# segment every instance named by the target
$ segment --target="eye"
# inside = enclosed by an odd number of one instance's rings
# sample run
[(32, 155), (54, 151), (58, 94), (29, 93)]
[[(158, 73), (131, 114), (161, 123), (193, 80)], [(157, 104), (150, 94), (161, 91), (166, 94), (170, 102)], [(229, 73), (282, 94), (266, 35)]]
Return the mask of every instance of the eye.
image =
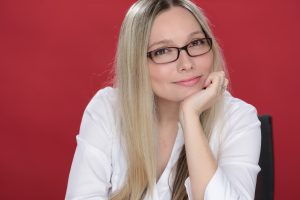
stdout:
[(194, 40), (190, 43), (189, 47), (196, 47), (204, 45), (207, 43), (205, 38), (201, 39)]
[(163, 48), (155, 50), (152, 52), (152, 56), (160, 56), (170, 53), (172, 50), (169, 48)]

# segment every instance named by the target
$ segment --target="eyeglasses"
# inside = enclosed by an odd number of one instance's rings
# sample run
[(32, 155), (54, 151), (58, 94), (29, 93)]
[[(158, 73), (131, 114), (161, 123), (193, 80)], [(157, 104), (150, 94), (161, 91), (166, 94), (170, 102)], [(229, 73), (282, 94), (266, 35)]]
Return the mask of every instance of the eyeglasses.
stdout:
[(212, 39), (210, 38), (200, 38), (202, 39), (197, 39), (184, 46), (179, 48), (177, 47), (167, 47), (161, 48), (148, 52), (147, 53), (147, 57), (149, 57), (154, 63), (159, 64), (163, 64), (170, 63), (176, 61), (179, 57), (181, 50), (185, 50), (190, 57), (195, 57), (200, 56), (207, 53), (211, 50), (212, 46)]

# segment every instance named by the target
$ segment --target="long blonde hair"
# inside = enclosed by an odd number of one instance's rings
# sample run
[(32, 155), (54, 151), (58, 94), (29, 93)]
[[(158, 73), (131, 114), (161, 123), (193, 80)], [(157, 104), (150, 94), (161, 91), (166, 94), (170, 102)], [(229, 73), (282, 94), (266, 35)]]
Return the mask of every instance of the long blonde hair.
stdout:
[[(116, 67), (115, 84), (118, 89), (118, 103), (119, 103), (122, 132), (126, 149), (127, 163), (127, 175), (123, 187), (112, 195), (111, 199), (116, 200), (121, 200), (128, 199), (133, 200), (142, 199), (147, 193), (151, 194), (156, 180), (156, 152), (157, 146), (155, 129), (156, 123), (156, 115), (154, 95), (151, 87), (147, 63), (147, 59), (146, 55), (150, 33), (153, 21), (158, 14), (174, 6), (180, 6), (190, 11), (195, 17), (201, 26), (206, 36), (213, 39), (213, 45), (212, 49), (214, 57), (213, 71), (224, 70), (224, 63), (222, 54), (218, 44), (209, 28), (207, 20), (201, 9), (190, 1), (186, 0), (139, 0), (129, 9), (122, 24), (120, 32), (116, 56)], [(185, 152), (183, 147), (177, 166), (174, 184), (172, 189), (172, 198), (177, 200), (186, 199), (187, 197), (183, 183), (188, 174)], [(199, 116), (208, 139), (212, 130), (216, 110), (214, 106)]]

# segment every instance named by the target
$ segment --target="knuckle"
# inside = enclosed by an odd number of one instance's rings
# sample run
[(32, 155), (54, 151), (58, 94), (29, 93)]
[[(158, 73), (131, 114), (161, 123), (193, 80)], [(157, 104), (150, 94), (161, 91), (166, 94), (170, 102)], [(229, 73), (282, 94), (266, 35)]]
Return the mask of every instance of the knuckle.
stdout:
[(218, 94), (218, 88), (214, 88), (212, 91), (212, 95), (215, 96)]

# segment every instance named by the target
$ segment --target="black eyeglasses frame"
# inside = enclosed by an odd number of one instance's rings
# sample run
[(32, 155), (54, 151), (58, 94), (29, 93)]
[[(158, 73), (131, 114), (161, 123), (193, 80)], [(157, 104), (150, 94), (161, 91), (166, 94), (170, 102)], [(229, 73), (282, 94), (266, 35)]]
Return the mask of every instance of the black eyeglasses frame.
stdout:
[(157, 51), (157, 49), (149, 52), (147, 52), (147, 57), (149, 57), (154, 63), (159, 64), (166, 64), (171, 63), (177, 61), (180, 55), (180, 52), (183, 50), (185, 50), (187, 54), (191, 57), (197, 57), (205, 54), (209, 52), (212, 48), (212, 38), (206, 37), (204, 38), (200, 38), (202, 39), (206, 39), (208, 43), (210, 48), (209, 49), (207, 52), (197, 55), (191, 55), (188, 50), (188, 46), (192, 43), (191, 42), (186, 45), (182, 47), (165, 47), (168, 48), (172, 48), (177, 49), (178, 53), (177, 54), (177, 58), (171, 61), (162, 63), (156, 63), (153, 58), (151, 53), (155, 51)]

